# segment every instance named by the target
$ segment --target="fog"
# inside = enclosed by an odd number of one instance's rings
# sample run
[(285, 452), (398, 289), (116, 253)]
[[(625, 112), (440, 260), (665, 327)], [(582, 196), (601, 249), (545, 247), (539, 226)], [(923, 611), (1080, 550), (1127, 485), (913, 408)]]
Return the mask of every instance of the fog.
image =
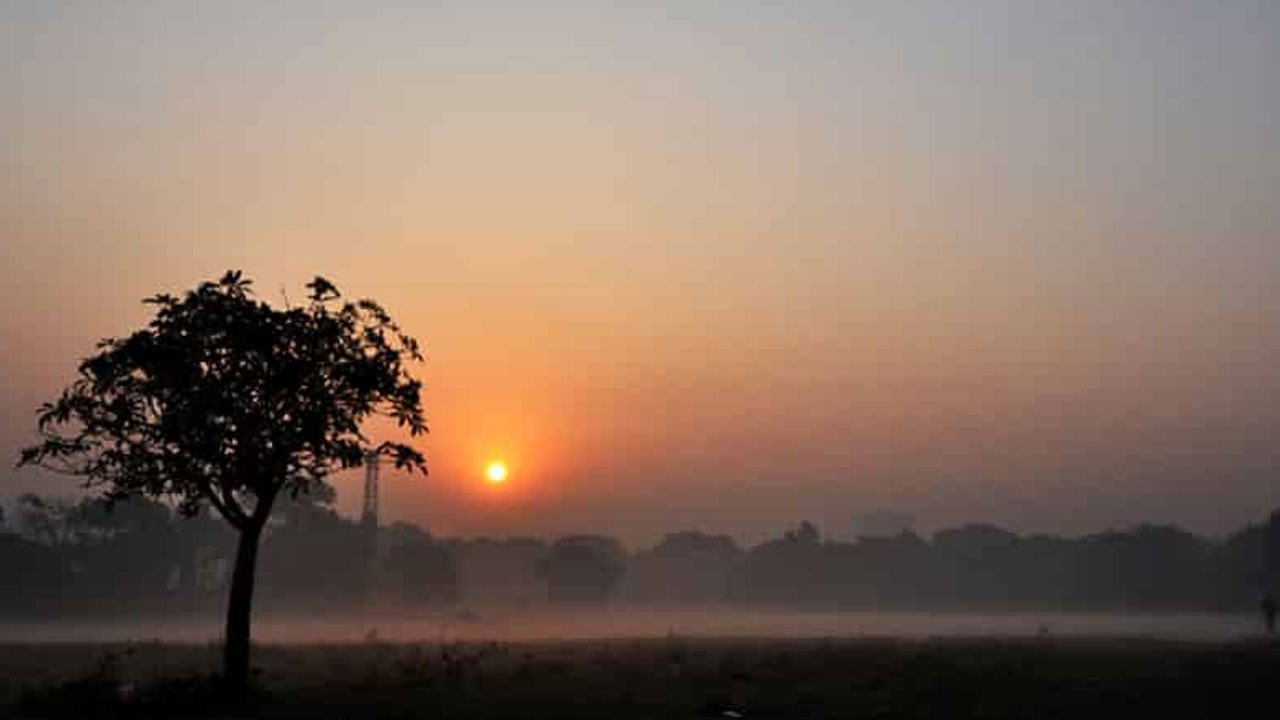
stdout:
[[(762, 543), (744, 548), (733, 537), (690, 531), (671, 532), (654, 547), (629, 549), (606, 535), (547, 538), (441, 538), (404, 523), (378, 527), (344, 518), (322, 504), (284, 504), (262, 543), (254, 608), (257, 642), (524, 640), (683, 636), (792, 637), (1112, 636), (1220, 640), (1261, 631), (1257, 603), (1275, 580), (1280, 544), (1280, 511), (1225, 538), (1205, 538), (1172, 526), (1148, 525), (1078, 537), (1026, 536), (980, 523), (944, 529), (927, 538), (902, 528), (848, 542), (824, 538), (820, 527), (805, 521)], [(12, 508), (8, 525), (0, 533), (0, 564), (21, 580), (0, 597), (0, 641), (109, 641), (154, 639), (202, 643), (220, 639), (234, 545), (232, 532), (215, 517), (180, 518), (162, 503), (136, 499), (114, 504), (31, 496)]]
[[(903, 638), (907, 639), (964, 638), (1091, 637), (1218, 641), (1255, 636), (1260, 628), (1257, 618), (1248, 614), (1198, 613), (1063, 613), (1059, 612), (945, 613), (844, 611), (755, 611), (735, 609), (621, 609), (608, 611), (520, 613), (498, 612), (481, 614), (436, 612), (413, 618), (373, 618), (354, 616), (303, 619), (281, 616), (264, 618), (254, 625), (255, 638), (262, 643), (299, 643), (509, 641), (579, 640), (659, 638)], [(218, 643), (222, 629), (218, 618), (184, 620), (42, 621), (0, 625), (0, 642), (149, 642)]]

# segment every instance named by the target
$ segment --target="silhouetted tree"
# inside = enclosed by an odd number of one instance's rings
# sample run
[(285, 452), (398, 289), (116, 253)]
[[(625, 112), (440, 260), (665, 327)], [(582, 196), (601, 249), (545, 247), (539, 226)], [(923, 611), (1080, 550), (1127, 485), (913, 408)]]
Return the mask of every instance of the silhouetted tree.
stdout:
[(522, 537), (501, 539), (478, 537), (479, 538), (442, 540), (440, 544), (449, 552), (455, 562), (458, 599), (466, 603), (511, 604), (523, 607), (547, 596), (547, 587), (538, 565), (548, 555), (548, 543), (541, 539)]
[(804, 520), (796, 530), (786, 530), (782, 537), (766, 541), (750, 550), (743, 561), (736, 566), (729, 581), (731, 595), (735, 600), (770, 603), (804, 603), (825, 598), (832, 579), (831, 557), (820, 541), (820, 533), (816, 526)]
[(19, 524), (21, 533), (29, 539), (51, 546), (59, 547), (79, 543), (86, 531), (84, 524), (86, 514), (83, 508), (64, 498), (56, 497), (48, 498), (28, 493), (19, 497), (18, 504)]
[(590, 535), (578, 535), (561, 538), (553, 546), (549, 555), (538, 564), (539, 574), (546, 580), (550, 599), (555, 602), (575, 604), (603, 602), (608, 599), (625, 571), (626, 555), (620, 544), (612, 538)]
[(259, 538), (280, 494), (295, 497), (325, 486), (326, 475), (338, 468), (359, 466), (368, 450), (393, 457), (397, 467), (425, 469), (424, 457), (408, 444), (384, 443), (373, 449), (360, 430), (361, 421), (376, 413), (389, 415), (414, 436), (425, 432), (419, 382), (410, 376), (405, 365), (422, 359), (416, 341), (404, 334), (381, 307), (372, 301), (340, 302), (337, 288), (321, 277), (311, 281), (306, 305), (279, 309), (253, 297), (249, 281), (232, 271), (216, 282), (206, 282), (179, 298), (163, 293), (146, 301), (157, 309), (149, 325), (125, 338), (101, 340), (97, 352), (80, 363), (78, 379), (38, 413), (42, 442), (23, 451), (19, 462), (83, 477), (87, 486), (101, 489), (109, 499), (139, 494), (172, 499), (183, 514), (191, 515), (209, 504), (240, 534), (227, 610), (224, 676), (233, 691), (243, 691), (248, 675), (251, 606)]
[[(276, 513), (269, 525), (269, 531), (262, 543), (260, 597), (264, 608), (287, 606), (300, 611), (351, 609), (357, 605), (366, 591), (364, 576), (367, 570), (363, 531), (359, 524), (340, 517), (332, 508), (316, 503), (293, 502), (287, 504)], [(317, 556), (324, 558), (325, 573), (315, 573), (314, 560)]]
[(64, 588), (60, 581), (63, 575), (57, 552), (49, 546), (35, 542), (16, 533), (0, 533), (0, 576), (4, 583), (4, 591), (0, 593), (0, 614), (19, 613), (28, 615), (38, 614), (48, 609)]
[(1107, 532), (1083, 537), (1075, 543), (1075, 583), (1087, 595), (1076, 600), (1093, 609), (1122, 609), (1141, 608), (1168, 609), (1208, 595), (1206, 591), (1210, 575), (1206, 564), (1210, 554), (1209, 544), (1185, 531), (1173, 527), (1144, 524), (1124, 532)]
[(434, 541), (428, 533), (409, 523), (396, 523), (385, 531), (389, 548), (382, 569), (386, 577), (386, 584), (397, 600), (410, 606), (439, 602), (452, 602), (457, 599), (458, 587), (457, 568), (453, 554), (449, 549)]
[(627, 598), (634, 600), (668, 602), (713, 602), (725, 599), (729, 589), (729, 578), (735, 566), (743, 559), (744, 553), (728, 535), (710, 535), (695, 531), (683, 531), (666, 535), (660, 544), (652, 548), (638, 552), (632, 558), (628, 568), (625, 585)]
[[(1268, 588), (1267, 522), (1252, 525), (1221, 540), (1199, 537), (1173, 527), (1148, 525), (1074, 538), (1016, 534), (987, 524), (939, 530), (929, 542), (908, 531), (894, 536), (863, 536), (855, 543), (818, 540), (817, 528), (786, 532), (744, 552), (728, 537), (689, 531), (670, 534), (659, 545), (628, 556), (609, 538), (569, 537), (553, 546), (537, 538), (436, 538), (406, 522), (379, 529), (380, 560), (375, 593), (365, 594), (357, 579), (367, 570), (361, 542), (365, 528), (325, 506), (329, 493), (314, 492), (294, 502), (278, 502), (262, 534), (255, 602), (257, 608), (299, 611), (352, 609), (372, 600), (381, 608), (407, 610), (459, 600), (471, 605), (527, 607), (547, 595), (559, 603), (591, 603), (616, 595), (636, 602), (701, 603), (729, 600), (812, 608), (1063, 610), (1208, 610), (1253, 611)], [(168, 505), (142, 497), (109, 505), (99, 497), (72, 501), (30, 496), (10, 509), (22, 509), (28, 521), (22, 534), (0, 532), (0, 578), (12, 579), (0, 596), (0, 619), (207, 610), (225, 593), (237, 534), (208, 507), (189, 519), (178, 520)], [(316, 572), (316, 558), (323, 558), (324, 572)]]
[(821, 539), (820, 531), (815, 524), (807, 520), (802, 520), (795, 531), (787, 531), (784, 536), (787, 541), (791, 542), (795, 542), (807, 545), (815, 545), (819, 543)]
[(1276, 509), (1270, 515), (1266, 526), (1263, 576), (1264, 591), (1275, 593), (1280, 591), (1280, 509)]
[(938, 561), (940, 580), (938, 589), (943, 599), (959, 604), (979, 606), (998, 604), (1013, 593), (1027, 590), (1021, 578), (1034, 575), (1022, 561), (1024, 545), (1020, 536), (1006, 530), (985, 524), (971, 524), (960, 527), (941, 530), (932, 537), (932, 550)]
[(170, 593), (169, 583), (184, 559), (181, 544), (176, 541), (172, 512), (164, 504), (146, 497), (131, 497), (126, 500), (112, 502), (101, 498), (86, 498), (74, 506), (72, 514), (77, 530), (75, 547), (68, 549), (73, 556), (77, 570), (75, 583), (85, 591), (71, 594), (81, 603), (120, 607), (130, 604), (136, 609), (148, 609)]

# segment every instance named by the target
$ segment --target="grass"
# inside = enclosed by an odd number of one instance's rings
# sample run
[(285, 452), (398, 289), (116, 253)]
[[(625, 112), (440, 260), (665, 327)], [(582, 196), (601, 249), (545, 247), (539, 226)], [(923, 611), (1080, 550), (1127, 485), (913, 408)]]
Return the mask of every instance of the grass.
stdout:
[(458, 718), (889, 718), (1224, 717), (1271, 705), (1280, 681), (1280, 644), (1257, 641), (1213, 643), (1085, 639), (782, 640), (668, 639), (544, 642), (390, 643), (265, 645), (255, 649), (256, 685), (251, 702), (234, 708), (221, 701), (216, 680), (217, 646), (158, 643), (96, 645), (0, 644), (0, 717), (65, 717)]

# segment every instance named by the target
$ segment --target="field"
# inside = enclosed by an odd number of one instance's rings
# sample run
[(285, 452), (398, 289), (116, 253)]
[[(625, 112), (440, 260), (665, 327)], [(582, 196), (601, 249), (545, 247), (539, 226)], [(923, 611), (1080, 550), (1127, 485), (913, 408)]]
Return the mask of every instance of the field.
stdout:
[(680, 718), (713, 717), (776, 718), (913, 718), (936, 717), (1013, 718), (1094, 717), (1225, 717), (1271, 706), (1280, 683), (1280, 643), (1261, 641), (1201, 642), (1104, 639), (858, 639), (840, 640), (696, 639), (673, 636), (658, 639), (614, 640), (433, 643), (267, 644), (255, 649), (256, 685), (250, 702), (234, 707), (221, 700), (214, 677), (218, 648), (210, 644), (0, 644), (0, 717), (129, 717), (397, 718)]

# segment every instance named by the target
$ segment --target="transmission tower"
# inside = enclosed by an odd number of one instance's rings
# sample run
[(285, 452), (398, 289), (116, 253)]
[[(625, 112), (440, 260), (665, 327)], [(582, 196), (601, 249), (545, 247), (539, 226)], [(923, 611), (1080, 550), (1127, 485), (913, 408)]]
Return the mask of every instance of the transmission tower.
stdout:
[(365, 479), (360, 531), (364, 561), (363, 584), (366, 600), (370, 600), (375, 592), (377, 583), (379, 558), (378, 493), (379, 459), (378, 453), (371, 451), (364, 454)]
[(361, 520), (363, 525), (376, 529), (378, 525), (378, 493), (379, 459), (378, 453), (370, 451), (364, 455), (365, 478), (362, 515)]

